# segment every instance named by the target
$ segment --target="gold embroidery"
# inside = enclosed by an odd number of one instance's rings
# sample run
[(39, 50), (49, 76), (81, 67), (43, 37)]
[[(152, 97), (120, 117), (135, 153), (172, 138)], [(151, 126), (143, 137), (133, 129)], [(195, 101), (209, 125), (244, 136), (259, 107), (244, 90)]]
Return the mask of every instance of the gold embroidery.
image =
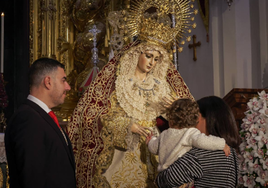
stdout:
[[(149, 180), (153, 181), (155, 177), (155, 173), (157, 168), (157, 163), (151, 164), (151, 160), (147, 160), (152, 157), (149, 152), (145, 143), (145, 138), (141, 137), (139, 142), (136, 146), (133, 151), (128, 150), (124, 152), (124, 157), (119, 163), (119, 168), (113, 175), (110, 184), (102, 174), (104, 172), (108, 169), (112, 162), (113, 157), (115, 148), (127, 149), (127, 144), (125, 140), (127, 134), (128, 134), (127, 130), (131, 122), (131, 118), (127, 117), (125, 113), (118, 103), (116, 99), (116, 95), (113, 93), (111, 96), (111, 107), (109, 111), (106, 115), (101, 118), (103, 127), (101, 133), (104, 145), (104, 147), (96, 162), (96, 167), (97, 171), (94, 177), (94, 181), (97, 182), (95, 186), (107, 186), (116, 187), (119, 185), (122, 187), (148, 187), (148, 182)], [(138, 121), (139, 124), (145, 127), (152, 127), (156, 125), (156, 121)], [(148, 168), (150, 165), (150, 173), (148, 173)], [(139, 157), (142, 155), (143, 157)]]
[(118, 187), (119, 184), (121, 188), (122, 187), (140, 187), (138, 188), (152, 187), (154, 179), (155, 179), (156, 175), (157, 163), (152, 163), (151, 160), (156, 161), (155, 156), (151, 155), (148, 150), (146, 145), (144, 148), (145, 144), (144, 139), (142, 139), (137, 147), (132, 151), (129, 150), (125, 152), (124, 158), (120, 161), (120, 164), (118, 164), (119, 168), (112, 176), (111, 181), (110, 183), (111, 187)]
[[(111, 97), (112, 91), (115, 91), (115, 84), (116, 76), (120, 70), (119, 63), (119, 59), (127, 50), (138, 43), (132, 43), (131, 45), (127, 46), (103, 68), (89, 88), (84, 93), (80, 99), (74, 111), (70, 122), (68, 126), (68, 133), (72, 143), (76, 165), (77, 187), (83, 187), (87, 188), (98, 187), (110, 187), (105, 177), (96, 175), (104, 172), (108, 167), (112, 161), (114, 151), (111, 140), (113, 139), (112, 130), (107, 129), (108, 127), (102, 125), (99, 121), (100, 117), (105, 117), (108, 112), (110, 113), (112, 108)], [(188, 97), (193, 98), (188, 89), (188, 88), (173, 65), (169, 62), (167, 74), (159, 71), (159, 76), (165, 80), (170, 90), (180, 97)], [(131, 155), (126, 155), (126, 161), (133, 163), (137, 163), (141, 159), (133, 154)], [(147, 164), (143, 163), (139, 166), (141, 174), (147, 174), (148, 172)], [(152, 127), (155, 123), (155, 120), (146, 123), (138, 122), (144, 126)], [(162, 92), (162, 87), (160, 87), (158, 92)], [(100, 163), (104, 165), (100, 169), (99, 167)], [(152, 157), (147, 157), (147, 159), (156, 162), (150, 158)], [(100, 155), (100, 153), (106, 153), (104, 156)], [(144, 48), (147, 49), (151, 49), (151, 46)], [(117, 109), (117, 113), (122, 113)], [(139, 188), (143, 186), (135, 186)], [(121, 145), (122, 148), (126, 146)], [(120, 105), (117, 102), (116, 105)], [(146, 175), (142, 177), (147, 177)]]

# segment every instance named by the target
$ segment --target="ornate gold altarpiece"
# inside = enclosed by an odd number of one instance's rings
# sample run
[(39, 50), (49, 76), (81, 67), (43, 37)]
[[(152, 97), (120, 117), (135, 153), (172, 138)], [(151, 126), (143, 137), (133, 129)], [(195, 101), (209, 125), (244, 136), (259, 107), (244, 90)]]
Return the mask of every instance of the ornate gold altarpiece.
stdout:
[[(101, 69), (108, 61), (111, 51), (115, 54), (126, 44), (132, 41), (132, 38), (126, 36), (127, 30), (125, 27), (127, 13), (130, 6), (135, 6), (135, 2), (128, 0), (30, 0), (30, 64), (40, 57), (47, 57), (56, 59), (65, 65), (68, 82), (72, 89), (68, 92), (65, 103), (53, 109), (62, 125), (69, 120), (81, 94), (80, 87), (93, 69), (93, 64), (91, 60), (93, 44), (93, 34), (90, 32), (95, 24), (100, 33), (97, 34), (98, 62), (97, 66)], [(190, 41), (192, 37), (188, 36), (186, 40)], [(196, 28), (195, 22), (191, 27)], [(197, 9), (193, 14), (197, 14)], [(187, 32), (191, 32), (190, 27)], [(177, 51), (182, 51), (179, 47)], [(171, 59), (173, 54), (171, 53)]]
[(30, 63), (32, 64), (34, 60), (35, 60), (41, 57), (47, 57), (54, 58), (62, 62), (66, 67), (67, 75), (73, 67), (73, 58), (70, 58), (70, 53), (61, 53), (60, 50), (61, 45), (65, 42), (65, 43), (73, 44), (74, 40), (74, 29), (73, 25), (69, 23), (70, 21), (67, 15), (63, 15), (67, 13), (67, 6), (63, 1), (59, 0), (49, 1), (42, 0), (38, 1), (32, 0), (30, 2)]
[[(101, 69), (108, 60), (109, 44), (122, 43), (118, 37), (122, 39), (121, 35), (115, 35), (115, 42), (114, 42), (110, 41), (110, 36), (118, 30), (113, 28), (108, 24), (108, 12), (125, 9), (129, 7), (130, 1), (114, 0), (109, 1), (105, 0), (30, 0), (30, 34), (29, 38), (30, 42), (30, 64), (40, 57), (47, 57), (56, 59), (65, 65), (68, 82), (72, 88), (65, 99), (65, 103), (54, 110), (60, 121), (67, 122), (70, 117), (75, 106), (79, 98), (79, 93), (78, 88), (90, 71), (93, 65), (91, 62), (91, 50), (93, 47), (93, 35), (88, 31), (93, 28), (94, 23), (101, 32), (101, 33), (97, 35), (97, 46), (99, 50), (99, 63), (96, 65)], [(113, 15), (114, 20), (118, 22), (124, 18), (118, 18), (118, 15)]]

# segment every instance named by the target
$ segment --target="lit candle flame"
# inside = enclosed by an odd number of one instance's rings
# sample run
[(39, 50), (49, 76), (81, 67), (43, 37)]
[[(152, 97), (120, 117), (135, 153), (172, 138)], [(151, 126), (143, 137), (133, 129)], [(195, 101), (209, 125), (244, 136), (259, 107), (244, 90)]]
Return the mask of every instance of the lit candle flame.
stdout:
[(4, 12), (2, 12), (1, 15), (1, 60), (0, 73), (2, 73), (3, 75), (4, 71)]

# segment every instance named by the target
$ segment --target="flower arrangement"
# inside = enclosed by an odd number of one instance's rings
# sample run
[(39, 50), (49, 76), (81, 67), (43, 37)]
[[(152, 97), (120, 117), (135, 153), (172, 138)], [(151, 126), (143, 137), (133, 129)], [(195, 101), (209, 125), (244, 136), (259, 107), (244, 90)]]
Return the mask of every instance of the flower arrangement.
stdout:
[(258, 94), (258, 96), (251, 99), (247, 104), (248, 109), (245, 113), (245, 117), (241, 126), (240, 135), (242, 139), (242, 143), (240, 145), (240, 152), (241, 152), (239, 156), (240, 160), (239, 184), (245, 187), (253, 188), (254, 187), (264, 187), (268, 186), (268, 131), (268, 94), (266, 94), (264, 90)]

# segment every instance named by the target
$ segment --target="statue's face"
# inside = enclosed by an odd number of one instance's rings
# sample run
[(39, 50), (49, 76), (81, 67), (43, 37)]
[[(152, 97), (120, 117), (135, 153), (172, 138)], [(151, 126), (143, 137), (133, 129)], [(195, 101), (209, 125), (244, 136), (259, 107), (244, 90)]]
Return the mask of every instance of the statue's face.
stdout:
[(146, 51), (142, 53), (141, 53), (137, 67), (138, 70), (143, 73), (147, 73), (150, 72), (159, 60), (160, 58), (160, 53), (157, 51)]

